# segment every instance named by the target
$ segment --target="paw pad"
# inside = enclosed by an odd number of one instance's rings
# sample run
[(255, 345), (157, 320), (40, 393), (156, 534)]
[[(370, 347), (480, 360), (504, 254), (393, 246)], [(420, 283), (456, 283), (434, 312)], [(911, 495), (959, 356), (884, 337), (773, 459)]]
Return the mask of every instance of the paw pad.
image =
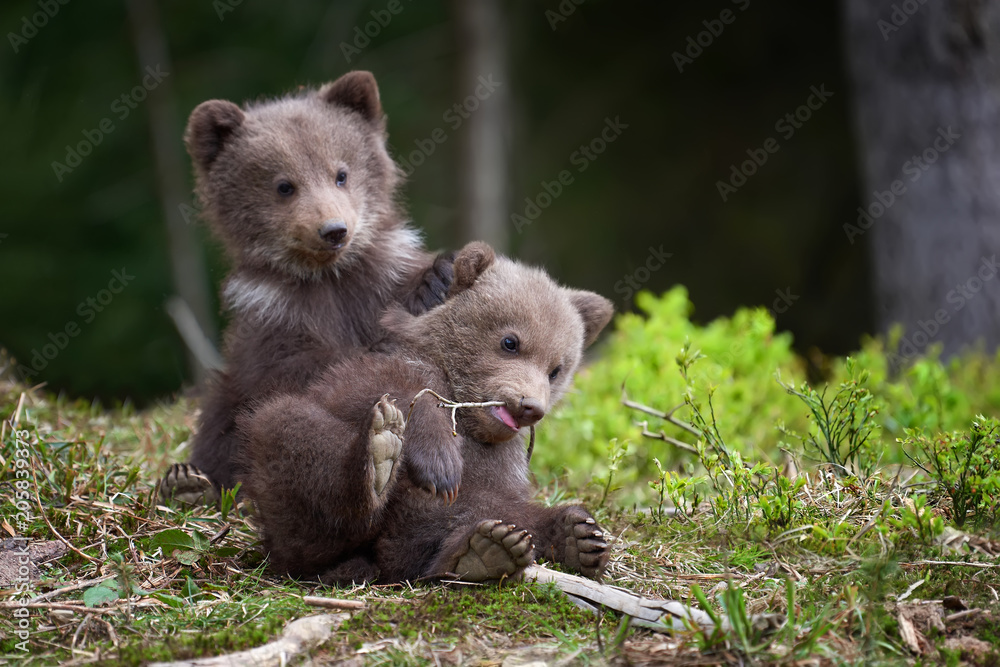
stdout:
[(383, 494), (391, 478), (397, 461), (402, 451), (402, 437), (405, 426), (404, 414), (395, 405), (395, 401), (390, 401), (386, 393), (372, 409), (372, 424), (369, 436), (369, 448), (374, 469), (373, 490), (379, 497)]
[(497, 520), (488, 520), (479, 523), (469, 539), (466, 550), (458, 557), (452, 571), (464, 581), (476, 582), (499, 579), (515, 575), (532, 562), (532, 540), (527, 531), (518, 529), (514, 526)]

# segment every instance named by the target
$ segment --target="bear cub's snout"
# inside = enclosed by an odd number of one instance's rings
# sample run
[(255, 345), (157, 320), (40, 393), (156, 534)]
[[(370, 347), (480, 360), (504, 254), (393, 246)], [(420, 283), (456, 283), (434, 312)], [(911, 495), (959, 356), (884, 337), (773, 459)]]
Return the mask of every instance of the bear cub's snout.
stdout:
[(337, 219), (328, 219), (323, 222), (318, 230), (320, 238), (332, 249), (338, 250), (342, 248), (348, 233), (348, 229), (346, 224), (343, 220)]

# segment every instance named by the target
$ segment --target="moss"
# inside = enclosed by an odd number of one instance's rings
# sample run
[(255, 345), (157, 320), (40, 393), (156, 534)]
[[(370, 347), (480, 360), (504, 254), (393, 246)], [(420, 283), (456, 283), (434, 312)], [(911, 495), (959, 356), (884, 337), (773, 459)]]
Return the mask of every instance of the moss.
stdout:
[(501, 585), (453, 589), (438, 589), (416, 600), (403, 603), (374, 602), (363, 612), (356, 614), (338, 632), (350, 646), (357, 648), (366, 643), (389, 637), (414, 638), (421, 635), (432, 636), (441, 641), (458, 640), (469, 634), (494, 633), (515, 636), (520, 639), (557, 638), (561, 636), (577, 639), (584, 639), (593, 635), (596, 620), (593, 613), (576, 606), (554, 586), (523, 583), (518, 582)]

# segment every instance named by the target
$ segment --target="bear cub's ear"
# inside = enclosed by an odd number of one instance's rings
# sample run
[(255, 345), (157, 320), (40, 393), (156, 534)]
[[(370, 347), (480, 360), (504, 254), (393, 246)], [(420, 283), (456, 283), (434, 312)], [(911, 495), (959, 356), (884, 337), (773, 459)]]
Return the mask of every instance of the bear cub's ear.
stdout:
[(244, 122), (245, 116), (242, 110), (231, 102), (220, 100), (209, 100), (198, 105), (191, 113), (184, 136), (184, 140), (189, 154), (198, 166), (206, 170), (217, 157), (227, 140)]
[(367, 71), (352, 71), (325, 85), (319, 91), (320, 98), (330, 104), (342, 106), (360, 113), (367, 121), (372, 122), (381, 120), (383, 114), (380, 102), (378, 89), (374, 75)]
[(487, 243), (476, 241), (468, 244), (459, 251), (455, 258), (453, 266), (453, 280), (448, 293), (448, 299), (470, 288), (484, 271), (495, 262), (495, 252)]
[(581, 290), (568, 290), (570, 299), (582, 317), (585, 328), (585, 347), (589, 347), (608, 323), (613, 315), (613, 305), (611, 301), (595, 293)]

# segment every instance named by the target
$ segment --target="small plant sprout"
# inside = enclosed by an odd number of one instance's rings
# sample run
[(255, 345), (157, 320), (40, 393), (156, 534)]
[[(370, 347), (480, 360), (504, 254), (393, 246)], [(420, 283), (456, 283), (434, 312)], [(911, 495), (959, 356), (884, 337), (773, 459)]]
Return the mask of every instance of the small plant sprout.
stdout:
[(806, 453), (821, 461), (834, 466), (838, 476), (857, 475), (865, 479), (871, 476), (877, 466), (871, 442), (876, 440), (881, 427), (875, 419), (879, 411), (879, 404), (866, 386), (869, 376), (868, 370), (857, 371), (855, 361), (848, 357), (845, 363), (846, 371), (850, 379), (842, 383), (832, 398), (827, 398), (827, 387), (821, 393), (804, 383), (798, 390), (793, 386), (782, 383), (778, 373), (777, 381), (786, 391), (802, 400), (809, 410), (813, 419), (813, 427), (808, 437), (803, 440)]
[(615, 474), (619, 468), (621, 462), (627, 453), (628, 441), (625, 441), (619, 444), (618, 439), (614, 438), (609, 441), (608, 448), (608, 471), (603, 483), (602, 494), (598, 507), (604, 507), (610, 493), (615, 490), (612, 486)]

